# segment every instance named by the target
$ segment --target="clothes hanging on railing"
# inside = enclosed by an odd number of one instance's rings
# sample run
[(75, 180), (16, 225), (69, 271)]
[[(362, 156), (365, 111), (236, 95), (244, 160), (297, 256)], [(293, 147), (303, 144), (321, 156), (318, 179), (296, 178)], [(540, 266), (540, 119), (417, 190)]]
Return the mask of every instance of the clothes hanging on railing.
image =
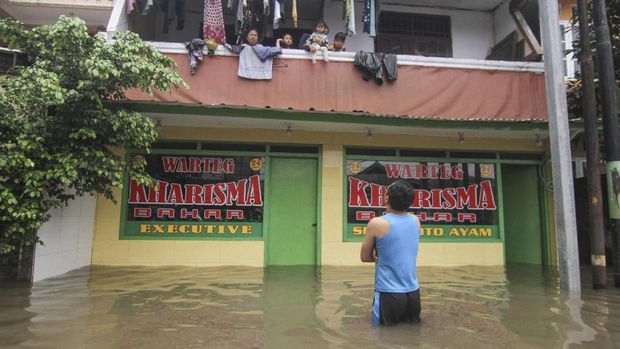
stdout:
[(354, 65), (361, 71), (362, 77), (366, 82), (372, 78), (380, 86), (383, 82), (384, 76), (389, 81), (395, 81), (397, 78), (397, 56), (393, 54), (389, 54), (369, 52), (360, 51), (356, 53), (354, 60)]
[(245, 44), (239, 46), (233, 46), (230, 48), (233, 52), (237, 51), (239, 54), (239, 59), (238, 76), (248, 79), (257, 80), (268, 80), (272, 78), (273, 61), (273, 57), (282, 54), (282, 49), (274, 47), (269, 47), (258, 44), (252, 46)]
[(222, 4), (221, 0), (204, 0), (204, 25), (203, 34), (205, 40), (212, 40), (217, 43), (222, 44), (226, 42), (226, 38)]
[(188, 49), (189, 69), (191, 75), (195, 74), (198, 67), (199, 62), (203, 61), (203, 55), (204, 41), (201, 39), (194, 39), (186, 43), (186, 48)]
[(206, 45), (208, 51), (207, 55), (211, 57), (215, 55), (215, 51), (219, 44), (211, 40), (204, 40), (197, 38), (190, 40), (189, 42), (184, 43), (188, 51), (189, 67), (190, 74), (193, 75), (195, 74), (198, 68), (199, 63), (203, 60), (203, 50)]

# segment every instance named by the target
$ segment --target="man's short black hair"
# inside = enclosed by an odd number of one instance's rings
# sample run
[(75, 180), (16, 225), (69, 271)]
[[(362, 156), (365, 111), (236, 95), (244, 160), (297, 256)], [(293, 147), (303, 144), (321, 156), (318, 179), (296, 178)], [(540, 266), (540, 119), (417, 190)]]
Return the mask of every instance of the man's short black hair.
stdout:
[(346, 35), (342, 32), (337, 32), (334, 37), (334, 41), (340, 41), (345, 42), (346, 40)]
[(407, 182), (403, 180), (398, 180), (389, 186), (387, 193), (389, 200), (389, 205), (393, 210), (400, 211), (406, 211), (411, 205), (413, 201), (414, 189), (412, 185)]

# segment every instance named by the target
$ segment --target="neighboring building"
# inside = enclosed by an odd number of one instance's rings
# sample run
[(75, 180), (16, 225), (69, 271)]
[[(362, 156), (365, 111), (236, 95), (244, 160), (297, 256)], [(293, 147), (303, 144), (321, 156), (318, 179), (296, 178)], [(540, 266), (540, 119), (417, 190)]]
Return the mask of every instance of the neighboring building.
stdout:
[[(52, 218), (45, 223), (38, 233), (39, 237), (44, 241), (46, 245), (36, 247), (33, 277), (35, 281), (64, 273), (71, 270), (91, 264), (94, 218), (96, 201), (94, 197), (82, 197), (72, 202), (66, 207), (52, 211)], [(29, 27), (55, 23), (61, 15), (73, 14), (83, 19), (88, 27), (93, 34), (105, 29), (113, 8), (114, 0), (0, 0), (0, 18), (10, 17), (20, 21)], [(0, 48), (0, 74), (3, 74), (14, 65), (22, 63), (25, 58), (16, 51)]]
[[(362, 31), (361, 15), (363, 3), (355, 2), (357, 35), (347, 38), (347, 53), (330, 53), (331, 63), (311, 63), (309, 54), (301, 50), (285, 50), (271, 80), (254, 82), (237, 77), (238, 57), (220, 46), (213, 57), (205, 58), (195, 75), (190, 75), (184, 42), (198, 36), (203, 16), (202, 1), (185, 2), (184, 23), (177, 31), (175, 23), (164, 33), (164, 13), (154, 6), (145, 14), (127, 14), (126, 1), (117, 0), (106, 27), (109, 33), (132, 30), (178, 63), (178, 71), (190, 87), (169, 94), (157, 92), (152, 96), (130, 91), (128, 105), (156, 119), (161, 138), (148, 159), (150, 173), (157, 181), (153, 188), (138, 187), (126, 179), (124, 189), (115, 191), (120, 199), (117, 205), (99, 196), (96, 200), (91, 264), (109, 265), (244, 265), (257, 266), (287, 264), (359, 265), (359, 248), (367, 219), (380, 214), (384, 186), (399, 176), (409, 179), (417, 188), (413, 210), (424, 222), (419, 264), (441, 266), (468, 265), (501, 265), (509, 263), (557, 264), (549, 165), (547, 110), (538, 18), (533, 1), (396, 0), (382, 3), (376, 40)], [(330, 25), (329, 37), (344, 29), (341, 1), (298, 1), (299, 27), (293, 28), (289, 17), (277, 34), (290, 31), (297, 40), (321, 18)], [(363, 80), (352, 61), (356, 51), (377, 51), (398, 53), (398, 80), (381, 84)], [(227, 37), (234, 40), (234, 11), (225, 10)], [(10, 13), (4, 1), (0, 7)]]
[(0, 17), (12, 17), (22, 22), (28, 26), (36, 26), (55, 23), (60, 16), (72, 14), (81, 18), (85, 21), (90, 30), (95, 32), (105, 27), (110, 16), (114, 1), (112, 0), (83, 0), (79, 1), (73, 0), (0, 0)]

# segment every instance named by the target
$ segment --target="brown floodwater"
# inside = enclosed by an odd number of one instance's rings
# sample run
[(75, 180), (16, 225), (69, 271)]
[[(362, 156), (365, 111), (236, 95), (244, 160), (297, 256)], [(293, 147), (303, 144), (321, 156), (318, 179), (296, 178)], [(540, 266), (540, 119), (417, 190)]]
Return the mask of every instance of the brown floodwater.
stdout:
[(4, 283), (0, 289), (0, 348), (371, 348), (620, 348), (620, 289), (591, 290), (587, 271), (583, 273), (584, 290), (579, 296), (571, 297), (559, 290), (557, 273), (534, 266), (484, 267), (469, 266), (456, 268), (419, 267), (422, 301), (422, 323), (397, 325), (392, 327), (373, 327), (370, 312), (373, 289), (373, 267), (288, 267), (270, 268), (226, 267), (95, 267), (82, 269), (36, 283), (32, 287), (17, 283)]

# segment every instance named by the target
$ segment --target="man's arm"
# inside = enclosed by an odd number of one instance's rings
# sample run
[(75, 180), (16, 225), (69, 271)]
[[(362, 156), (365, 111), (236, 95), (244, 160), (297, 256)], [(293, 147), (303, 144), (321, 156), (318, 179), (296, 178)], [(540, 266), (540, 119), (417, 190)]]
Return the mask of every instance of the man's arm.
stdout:
[(384, 219), (378, 217), (370, 220), (367, 226), (366, 234), (361, 247), (360, 256), (362, 262), (376, 262), (375, 243), (377, 236), (384, 235), (385, 226), (387, 222), (383, 223)]

